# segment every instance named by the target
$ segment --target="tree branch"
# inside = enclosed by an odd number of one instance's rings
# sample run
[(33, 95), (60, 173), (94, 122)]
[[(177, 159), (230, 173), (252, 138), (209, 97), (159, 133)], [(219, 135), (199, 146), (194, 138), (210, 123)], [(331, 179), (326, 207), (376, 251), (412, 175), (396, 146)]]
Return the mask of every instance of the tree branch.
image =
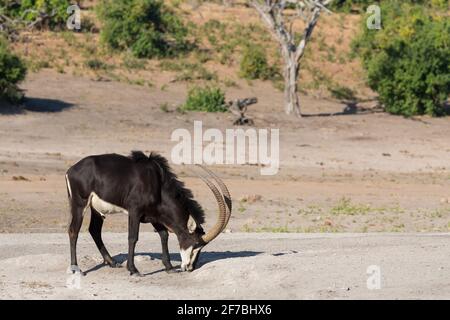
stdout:
[[(304, 54), (307, 42), (309, 41), (315, 26), (322, 10), (328, 12), (332, 12), (325, 7), (333, 1), (331, 0), (250, 0), (250, 3), (257, 11), (275, 39), (280, 43), (285, 59), (289, 60), (293, 58), (298, 63)], [(302, 38), (296, 45), (295, 36), (293, 30), (293, 22), (298, 18), (304, 19), (306, 24)], [(284, 13), (288, 4), (295, 6), (296, 14), (292, 16), (288, 16)], [(285, 26), (288, 22), (288, 27)]]

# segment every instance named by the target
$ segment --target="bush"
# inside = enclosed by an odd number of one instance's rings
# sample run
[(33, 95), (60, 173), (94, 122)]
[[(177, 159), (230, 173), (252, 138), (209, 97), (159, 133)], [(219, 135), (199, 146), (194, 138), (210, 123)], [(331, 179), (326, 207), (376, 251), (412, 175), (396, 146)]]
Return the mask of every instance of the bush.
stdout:
[[(363, 9), (364, 11), (369, 6), (375, 4), (379, 5), (380, 3), (384, 4), (390, 2), (391, 0), (378, 1), (370, 0), (334, 0), (331, 5), (331, 9), (341, 11), (345, 11), (347, 12), (353, 9), (359, 10)], [(404, 0), (401, 2), (405, 3), (426, 5), (432, 7), (444, 9), (448, 9), (448, 0)]]
[(16, 19), (20, 18), (26, 22), (32, 22), (41, 16), (42, 13), (52, 16), (50, 18), (43, 21), (43, 24), (38, 24), (37, 27), (47, 27), (52, 29), (65, 27), (69, 15), (67, 12), (67, 8), (71, 5), (71, 1), (67, 0), (24, 0), (20, 1), (12, 0), (0, 0), (0, 10), (6, 15)]
[(240, 66), (239, 76), (243, 78), (251, 80), (255, 79), (259, 79), (266, 80), (272, 78), (276, 72), (269, 65), (266, 56), (266, 52), (262, 47), (255, 45), (250, 45), (252, 46), (247, 46), (244, 50), (243, 56), (241, 61)]
[(353, 42), (354, 50), (362, 59), (363, 65), (367, 71), (368, 83), (371, 88), (378, 92), (380, 101), (385, 105), (386, 111), (395, 114), (409, 116), (426, 114), (434, 116), (443, 114), (445, 101), (450, 93), (450, 24), (449, 20), (419, 6), (403, 4), (393, 1), (382, 5), (383, 19), (383, 28), (379, 30), (368, 30), (364, 25), (362, 34)]
[(186, 40), (187, 30), (177, 15), (163, 4), (163, 1), (157, 0), (102, 0), (97, 7), (97, 11), (99, 18), (103, 23), (103, 27), (101, 31), (101, 37), (103, 42), (112, 49), (121, 51), (130, 49), (135, 57), (142, 58), (162, 57), (173, 55), (188, 48), (188, 43)]
[(203, 88), (198, 87), (194, 87), (188, 91), (188, 97), (185, 104), (181, 108), (182, 110), (191, 111), (218, 112), (224, 112), (228, 110), (225, 106), (225, 96), (221, 89), (216, 87), (210, 87), (208, 86)]
[(108, 67), (109, 66), (102, 61), (96, 58), (93, 59), (90, 59), (85, 62), (85, 66), (92, 70), (106, 70)]
[(17, 84), (25, 78), (26, 72), (26, 68), (24, 64), (19, 57), (13, 54), (8, 47), (8, 43), (4, 38), (0, 37), (0, 98), (5, 98), (10, 101), (14, 103), (19, 101), (23, 96), (19, 89), (17, 88)]

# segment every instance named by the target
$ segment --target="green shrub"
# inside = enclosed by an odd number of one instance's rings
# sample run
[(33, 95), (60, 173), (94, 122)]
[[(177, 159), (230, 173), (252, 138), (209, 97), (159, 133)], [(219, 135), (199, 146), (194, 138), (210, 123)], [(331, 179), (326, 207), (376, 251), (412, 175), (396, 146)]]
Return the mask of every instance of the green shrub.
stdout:
[[(380, 0), (376, 1), (372, 0), (334, 0), (331, 5), (331, 9), (339, 11), (345, 11), (347, 12), (353, 9), (360, 10), (366, 10), (367, 7), (374, 4), (386, 4), (392, 0)], [(448, 9), (448, 0), (402, 0), (403, 3), (415, 4), (426, 5), (432, 7), (444, 9)]]
[(186, 39), (187, 34), (187, 30), (177, 15), (163, 4), (163, 1), (157, 0), (102, 0), (97, 7), (97, 13), (99, 18), (103, 24), (101, 31), (101, 38), (104, 43), (112, 49), (121, 51), (130, 50), (137, 58), (147, 58), (169, 56), (188, 49), (188, 43)]
[(66, 24), (69, 15), (67, 12), (67, 8), (71, 5), (71, 1), (67, 0), (24, 0), (20, 1), (12, 0), (0, 0), (0, 11), (7, 16), (17, 19), (19, 18), (27, 22), (31, 22), (35, 21), (44, 13), (51, 16), (51, 17), (43, 21), (43, 24), (37, 24), (36, 27), (47, 27), (51, 29), (59, 28), (63, 28)]
[(239, 76), (243, 78), (251, 80), (256, 79), (266, 80), (272, 78), (275, 73), (273, 69), (269, 65), (267, 59), (265, 50), (261, 46), (253, 45), (245, 47), (244, 51), (240, 66)]
[(395, 114), (409, 116), (426, 114), (435, 116), (443, 114), (443, 106), (450, 93), (450, 24), (449, 20), (421, 6), (411, 5), (393, 1), (382, 5), (383, 19), (383, 25), (381, 30), (369, 30), (363, 25), (363, 33), (353, 42), (354, 50), (362, 59), (363, 65), (367, 71), (368, 85), (379, 94), (380, 101), (385, 105), (386, 111)]
[(228, 110), (225, 106), (225, 95), (221, 89), (217, 87), (210, 87), (208, 86), (203, 88), (199, 87), (194, 87), (189, 90), (187, 99), (185, 103), (182, 107), (181, 110), (192, 111), (217, 112), (224, 112)]
[(4, 38), (0, 37), (0, 98), (5, 98), (10, 101), (14, 103), (19, 101), (23, 96), (19, 89), (17, 88), (17, 84), (25, 78), (26, 72), (26, 68), (24, 64), (19, 57), (13, 54), (8, 47), (8, 43)]
[(94, 59), (90, 59), (85, 62), (85, 66), (93, 70), (106, 70), (108, 67), (109, 66), (102, 61), (96, 58), (92, 58)]
[(349, 12), (352, 8), (364, 8), (364, 9), (369, 5), (374, 3), (374, 1), (366, 0), (336, 0), (332, 2), (331, 7), (334, 10)]

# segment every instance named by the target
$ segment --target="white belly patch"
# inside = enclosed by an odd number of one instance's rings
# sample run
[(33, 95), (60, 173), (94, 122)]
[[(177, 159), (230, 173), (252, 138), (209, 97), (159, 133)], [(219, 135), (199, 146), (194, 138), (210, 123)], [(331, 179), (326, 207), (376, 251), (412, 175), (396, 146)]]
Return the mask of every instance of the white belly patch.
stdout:
[(104, 218), (106, 218), (106, 215), (119, 213), (128, 214), (128, 211), (125, 209), (105, 201), (100, 198), (95, 192), (91, 192), (91, 193), (89, 197), (88, 202), (84, 211), (86, 211), (91, 204), (93, 208)]

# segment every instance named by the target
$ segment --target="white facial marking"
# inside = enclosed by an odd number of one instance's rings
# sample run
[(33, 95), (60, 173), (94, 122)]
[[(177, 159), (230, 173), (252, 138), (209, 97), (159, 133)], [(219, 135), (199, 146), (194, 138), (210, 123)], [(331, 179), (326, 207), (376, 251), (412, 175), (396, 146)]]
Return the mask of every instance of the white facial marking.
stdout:
[(189, 231), (190, 234), (194, 233), (197, 227), (197, 225), (195, 221), (190, 214), (189, 219), (187, 225), (187, 227)]
[(193, 249), (192, 245), (191, 247), (190, 247), (186, 249), (181, 249), (180, 247), (180, 253), (182, 262), (181, 265), (181, 271), (185, 271), (188, 270), (188, 266), (190, 265), (191, 261), (191, 257)]

